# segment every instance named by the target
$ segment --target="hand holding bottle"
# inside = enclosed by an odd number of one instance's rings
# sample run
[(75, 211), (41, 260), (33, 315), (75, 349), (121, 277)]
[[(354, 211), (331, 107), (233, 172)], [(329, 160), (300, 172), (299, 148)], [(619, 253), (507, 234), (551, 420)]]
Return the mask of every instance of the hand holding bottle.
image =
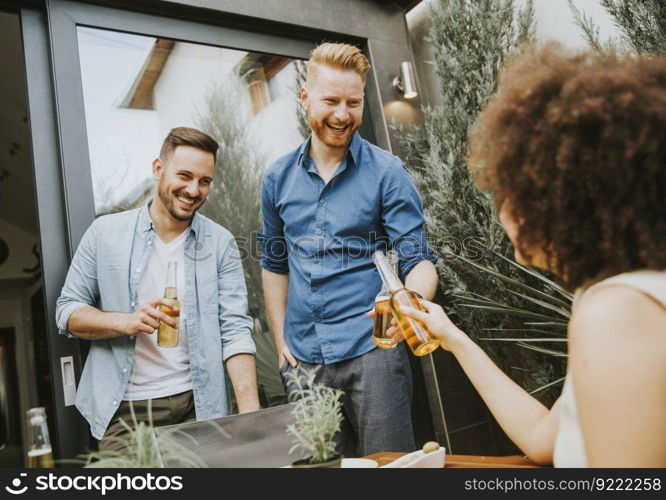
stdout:
[(440, 340), (441, 347), (448, 351), (452, 351), (455, 346), (460, 342), (468, 338), (466, 334), (458, 328), (455, 325), (446, 314), (441, 306), (430, 301), (420, 300), (426, 312), (409, 307), (402, 306), (402, 312), (407, 316), (425, 323), (434, 336)]
[(124, 325), (119, 329), (128, 335), (133, 336), (142, 333), (146, 333), (151, 334), (159, 328), (160, 322), (164, 322), (173, 327), (178, 327), (178, 318), (164, 312), (160, 308), (168, 308), (177, 312), (178, 309), (174, 301), (160, 297), (151, 301), (144, 303), (134, 312), (122, 316), (125, 320)]

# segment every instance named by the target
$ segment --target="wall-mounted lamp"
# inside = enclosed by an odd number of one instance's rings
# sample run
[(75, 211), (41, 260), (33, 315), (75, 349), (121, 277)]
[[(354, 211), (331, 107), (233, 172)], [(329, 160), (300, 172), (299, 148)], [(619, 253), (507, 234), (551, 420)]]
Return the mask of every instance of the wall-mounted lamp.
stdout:
[(407, 61), (403, 61), (400, 66), (400, 74), (393, 79), (393, 86), (399, 90), (403, 95), (405, 99), (412, 99), (417, 97), (418, 93), (416, 89), (416, 83), (411, 62)]

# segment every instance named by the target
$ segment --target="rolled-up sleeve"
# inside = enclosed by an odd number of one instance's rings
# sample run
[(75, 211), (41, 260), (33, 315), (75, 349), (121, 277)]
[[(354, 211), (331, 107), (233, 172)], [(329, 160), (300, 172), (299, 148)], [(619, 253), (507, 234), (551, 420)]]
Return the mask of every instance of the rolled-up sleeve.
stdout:
[(286, 274), (289, 272), (288, 257), (288, 251), (283, 229), (283, 222), (277, 210), (274, 197), (275, 189), (275, 181), (272, 177), (269, 171), (264, 178), (262, 185), (261, 200), (261, 204), (263, 224), (263, 233), (257, 233), (258, 242), (262, 252), (261, 263), (262, 267), (272, 272), (280, 274)]
[(437, 259), (428, 244), (424, 227), (425, 221), (422, 202), (418, 192), (410, 175), (402, 164), (396, 163), (388, 168), (381, 181), (382, 199), (382, 223), (393, 247), (399, 253), (400, 270), (404, 277), (421, 261), (428, 260), (435, 263)]
[(219, 319), (223, 357), (224, 362), (233, 355), (244, 353), (256, 355), (256, 348), (252, 336), (253, 321), (248, 315), (247, 292), (240, 253), (235, 240), (232, 236), (223, 255), (218, 262)]
[(56, 322), (59, 333), (68, 337), (74, 337), (67, 329), (69, 319), (73, 312), (85, 306), (93, 306), (97, 303), (99, 295), (96, 252), (97, 242), (97, 220), (88, 229), (81, 240), (70, 265), (62, 291), (56, 303)]

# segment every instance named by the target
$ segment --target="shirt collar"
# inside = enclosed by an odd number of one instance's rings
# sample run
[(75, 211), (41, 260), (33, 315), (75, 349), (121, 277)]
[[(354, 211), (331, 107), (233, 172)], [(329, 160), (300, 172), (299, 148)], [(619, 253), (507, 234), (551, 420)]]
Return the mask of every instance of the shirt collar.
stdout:
[[(152, 202), (153, 202), (153, 198), (150, 198), (146, 204), (142, 207), (139, 213), (139, 227), (142, 232), (146, 232), (155, 229), (154, 225), (149, 213), (149, 208)], [(189, 227), (189, 229), (195, 233), (195, 237), (199, 232), (201, 221), (201, 217), (196, 211)]]
[[(310, 170), (314, 171), (314, 165), (309, 161), (309, 153), (312, 137), (312, 133), (308, 138), (299, 148), (298, 158), (297, 162), (299, 166), (306, 168)], [(348, 154), (350, 154), (356, 166), (360, 165), (360, 156), (362, 140), (358, 131), (354, 133), (348, 149)]]

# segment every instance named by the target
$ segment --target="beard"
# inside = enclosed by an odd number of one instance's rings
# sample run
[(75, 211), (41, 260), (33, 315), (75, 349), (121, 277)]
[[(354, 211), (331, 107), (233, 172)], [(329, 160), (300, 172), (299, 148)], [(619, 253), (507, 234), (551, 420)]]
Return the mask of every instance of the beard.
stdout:
[(188, 221), (192, 219), (194, 215), (201, 207), (205, 200), (201, 201), (200, 197), (195, 198), (193, 203), (191, 212), (180, 209), (176, 204), (180, 202), (176, 199), (179, 197), (191, 200), (189, 196), (175, 192), (171, 192), (165, 182), (160, 181), (158, 188), (158, 195), (162, 203), (173, 218), (179, 221)]
[[(326, 119), (322, 120), (315, 120), (308, 110), (307, 115), (308, 123), (314, 135), (315, 135), (327, 146), (333, 148), (347, 148), (352, 140), (354, 133), (361, 127), (361, 121), (356, 122), (352, 121), (348, 121), (344, 123), (334, 123)], [(338, 136), (334, 135), (329, 125), (342, 126), (346, 126), (348, 127), (343, 135)]]

